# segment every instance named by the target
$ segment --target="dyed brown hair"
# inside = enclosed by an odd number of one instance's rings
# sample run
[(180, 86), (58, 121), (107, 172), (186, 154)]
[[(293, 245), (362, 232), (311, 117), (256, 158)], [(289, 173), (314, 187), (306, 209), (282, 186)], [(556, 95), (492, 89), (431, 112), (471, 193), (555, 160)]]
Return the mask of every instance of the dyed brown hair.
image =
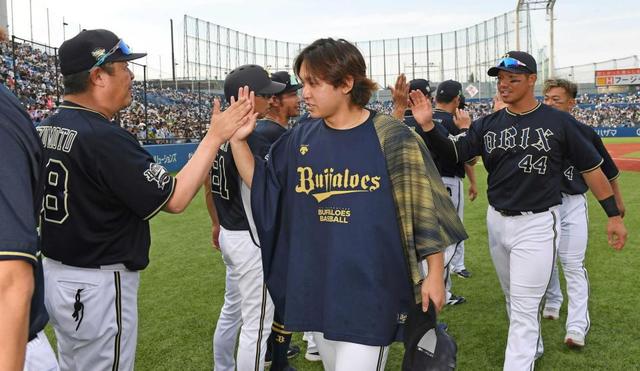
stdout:
[(304, 49), (296, 58), (294, 64), (294, 73), (299, 76), (302, 63), (306, 61), (306, 67), (311, 74), (328, 83), (337, 88), (345, 83), (348, 77), (352, 77), (354, 81), (352, 89), (349, 94), (352, 103), (363, 108), (368, 103), (373, 91), (377, 89), (377, 84), (368, 78), (366, 74), (366, 66), (364, 58), (356, 46), (343, 39), (336, 40), (331, 38), (318, 39)]
[(545, 81), (544, 86), (543, 93), (547, 93), (550, 89), (559, 87), (564, 89), (568, 96), (575, 99), (577, 96), (577, 92), (578, 88), (576, 84), (568, 80), (564, 79), (549, 79)]

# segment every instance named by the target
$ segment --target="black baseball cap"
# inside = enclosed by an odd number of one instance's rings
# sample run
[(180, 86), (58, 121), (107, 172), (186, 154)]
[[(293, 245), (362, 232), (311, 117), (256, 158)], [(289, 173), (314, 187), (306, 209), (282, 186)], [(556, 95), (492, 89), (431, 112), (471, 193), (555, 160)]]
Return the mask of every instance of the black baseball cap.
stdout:
[(440, 83), (437, 88), (436, 95), (436, 100), (438, 101), (451, 102), (454, 98), (459, 96), (463, 96), (461, 83), (453, 80), (447, 80)]
[(422, 79), (414, 79), (409, 82), (409, 91), (419, 90), (426, 96), (431, 96), (431, 92), (430, 83), (428, 80)]
[(510, 51), (499, 59), (496, 65), (488, 70), (488, 75), (493, 77), (497, 76), (500, 70), (518, 74), (537, 74), (537, 64), (535, 59), (528, 53), (521, 51)]
[(303, 85), (298, 83), (296, 79), (290, 75), (287, 71), (279, 71), (271, 74), (271, 80), (276, 82), (285, 84), (285, 89), (278, 94), (281, 94), (296, 91), (303, 87)]
[(72, 38), (63, 42), (59, 49), (58, 53), (60, 60), (60, 66), (62, 75), (64, 76), (88, 70), (96, 66), (111, 62), (134, 60), (146, 56), (146, 53), (132, 53), (128, 45), (114, 33), (110, 31), (102, 29), (84, 30)]
[(437, 326), (437, 320), (435, 312), (435, 307), (430, 300), (428, 310), (426, 313), (422, 311), (422, 304), (420, 303), (413, 306), (405, 324), (405, 333), (404, 337), (405, 351), (402, 367), (402, 371), (450, 371), (455, 370), (457, 361), (457, 346), (455, 341), (441, 326)]
[(224, 92), (226, 100), (230, 103), (232, 96), (236, 99), (239, 88), (246, 86), (257, 95), (272, 95), (280, 93), (285, 89), (286, 85), (278, 82), (272, 81), (267, 71), (260, 66), (252, 64), (240, 66), (229, 72), (224, 82)]

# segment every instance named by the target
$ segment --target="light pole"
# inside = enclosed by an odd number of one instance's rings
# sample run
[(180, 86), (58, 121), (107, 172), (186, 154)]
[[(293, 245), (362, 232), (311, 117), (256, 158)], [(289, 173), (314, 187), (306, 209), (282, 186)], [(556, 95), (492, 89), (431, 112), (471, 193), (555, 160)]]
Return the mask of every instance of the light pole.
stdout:
[(63, 20), (62, 24), (63, 28), (63, 41), (66, 41), (66, 26), (69, 24), (65, 22), (64, 17), (63, 15)]

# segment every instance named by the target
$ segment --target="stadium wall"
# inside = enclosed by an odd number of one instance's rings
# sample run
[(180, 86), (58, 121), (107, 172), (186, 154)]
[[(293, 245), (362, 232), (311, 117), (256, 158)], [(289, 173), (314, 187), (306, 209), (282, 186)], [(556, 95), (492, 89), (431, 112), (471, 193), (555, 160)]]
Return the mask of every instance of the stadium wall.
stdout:
[(153, 157), (155, 162), (165, 167), (168, 171), (175, 172), (180, 170), (194, 154), (198, 144), (196, 143), (187, 143), (183, 144), (174, 144), (152, 145), (145, 145), (144, 147)]

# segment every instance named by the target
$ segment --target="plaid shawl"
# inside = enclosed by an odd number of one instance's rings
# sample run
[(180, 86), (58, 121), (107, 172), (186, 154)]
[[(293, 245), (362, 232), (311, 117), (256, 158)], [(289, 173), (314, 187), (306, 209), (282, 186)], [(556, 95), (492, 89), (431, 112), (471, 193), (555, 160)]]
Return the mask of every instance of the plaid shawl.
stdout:
[(376, 113), (373, 121), (385, 159), (392, 186), (405, 257), (413, 286), (416, 303), (421, 302), (421, 283), (420, 262), (429, 255), (442, 251), (448, 246), (468, 238), (466, 233), (424, 142), (414, 131), (391, 116)]

